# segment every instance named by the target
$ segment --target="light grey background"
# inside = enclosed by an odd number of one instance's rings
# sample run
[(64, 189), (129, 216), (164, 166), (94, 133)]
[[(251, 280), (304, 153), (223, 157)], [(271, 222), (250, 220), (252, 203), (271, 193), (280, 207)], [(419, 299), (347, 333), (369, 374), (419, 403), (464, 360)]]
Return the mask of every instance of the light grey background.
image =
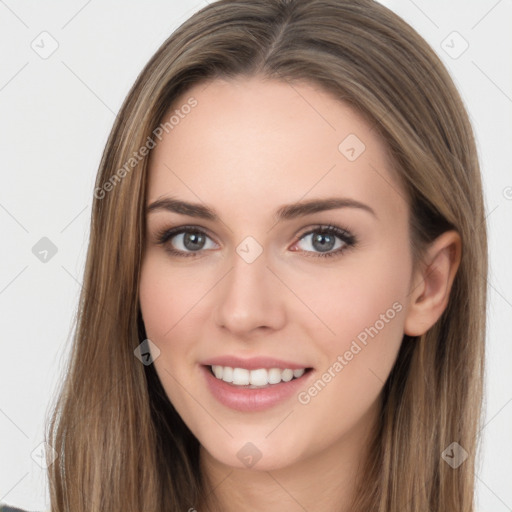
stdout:
[[(0, 270), (1, 353), (0, 365), (0, 501), (37, 511), (49, 507), (45, 472), (39, 467), (44, 418), (62, 372), (69, 344), (69, 334), (80, 291), (87, 245), (94, 180), (100, 157), (115, 115), (135, 78), (149, 58), (178, 25), (207, 2), (154, 0), (150, 2), (109, 0), (25, 2), (0, 0), (0, 143), (1, 150), (0, 229), (2, 255)], [(512, 140), (512, 4), (511, 0), (443, 1), (384, 0), (385, 4), (410, 23), (434, 48), (450, 70), (468, 108), (476, 134), (481, 160), (489, 231), (490, 257), (486, 410), (482, 456), (477, 475), (478, 512), (503, 512), (512, 510), (512, 370), (512, 341), (508, 322), (512, 314), (511, 232), (512, 208), (512, 174), (510, 166), (510, 148)], [(43, 264), (31, 250), (42, 237), (50, 238), (58, 251)], [(58, 47), (51, 56), (45, 55), (56, 43)]]

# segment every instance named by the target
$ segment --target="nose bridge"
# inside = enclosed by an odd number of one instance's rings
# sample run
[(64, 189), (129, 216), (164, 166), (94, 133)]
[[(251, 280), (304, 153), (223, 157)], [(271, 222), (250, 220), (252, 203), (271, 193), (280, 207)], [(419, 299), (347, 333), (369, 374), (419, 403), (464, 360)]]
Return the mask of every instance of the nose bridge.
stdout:
[(223, 280), (221, 295), (217, 307), (217, 323), (239, 334), (261, 327), (279, 328), (284, 320), (284, 310), (282, 300), (282, 295), (278, 292), (279, 282), (267, 266), (269, 262), (268, 254), (258, 242), (252, 237), (246, 237), (235, 249), (230, 260), (232, 268)]

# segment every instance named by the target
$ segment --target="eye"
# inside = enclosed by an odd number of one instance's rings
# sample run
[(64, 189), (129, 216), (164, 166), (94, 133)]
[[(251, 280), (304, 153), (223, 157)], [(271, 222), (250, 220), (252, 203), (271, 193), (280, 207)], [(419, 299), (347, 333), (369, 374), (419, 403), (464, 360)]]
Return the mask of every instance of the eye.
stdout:
[[(302, 249), (304, 253), (313, 253), (307, 256), (320, 257), (330, 257), (340, 255), (348, 249), (355, 246), (357, 242), (356, 237), (346, 230), (333, 225), (320, 225), (302, 235), (295, 245), (304, 242), (306, 247)], [(203, 229), (192, 226), (182, 226), (175, 228), (162, 230), (156, 234), (157, 243), (165, 246), (165, 250), (173, 256), (184, 257), (198, 257), (203, 250), (213, 249), (217, 246)], [(291, 251), (300, 251), (295, 248)]]
[(309, 252), (320, 251), (312, 255), (314, 257), (330, 257), (340, 255), (348, 249), (355, 246), (357, 241), (356, 237), (346, 230), (333, 225), (323, 225), (309, 231), (301, 236), (298, 242), (306, 241), (305, 246), (305, 252)]
[(166, 251), (175, 256), (194, 257), (203, 250), (215, 248), (215, 244), (208, 246), (207, 240), (212, 239), (202, 230), (192, 226), (181, 226), (181, 227), (170, 229), (164, 229), (156, 234), (157, 243), (165, 246)]

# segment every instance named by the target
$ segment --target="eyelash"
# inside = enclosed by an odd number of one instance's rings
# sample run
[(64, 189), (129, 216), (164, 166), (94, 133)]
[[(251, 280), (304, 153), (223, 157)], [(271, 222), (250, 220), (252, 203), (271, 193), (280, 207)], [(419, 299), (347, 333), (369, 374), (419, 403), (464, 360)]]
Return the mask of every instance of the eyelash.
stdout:
[[(308, 257), (320, 257), (324, 258), (329, 257), (339, 256), (347, 250), (355, 247), (359, 240), (347, 230), (336, 226), (332, 224), (326, 224), (320, 225), (304, 233), (298, 237), (294, 244), (300, 241), (307, 236), (316, 233), (324, 235), (334, 235), (341, 239), (345, 246), (332, 252), (318, 253), (308, 254), (313, 251), (304, 251)], [(203, 235), (210, 238), (206, 232), (199, 228), (194, 226), (182, 226), (170, 229), (164, 228), (156, 233), (157, 244), (164, 245), (175, 236), (184, 233), (191, 233)], [(202, 250), (189, 252), (185, 252), (173, 249), (172, 247), (166, 247), (166, 249), (171, 255), (181, 257), (197, 257)], [(301, 252), (299, 249), (295, 252)]]

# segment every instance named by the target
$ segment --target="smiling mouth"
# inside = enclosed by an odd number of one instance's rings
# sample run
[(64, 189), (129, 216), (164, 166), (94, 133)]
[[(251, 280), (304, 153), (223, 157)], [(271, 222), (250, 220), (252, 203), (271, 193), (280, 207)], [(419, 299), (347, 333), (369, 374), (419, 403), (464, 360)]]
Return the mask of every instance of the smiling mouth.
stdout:
[(299, 379), (304, 375), (310, 372), (312, 368), (295, 369), (265, 368), (250, 370), (243, 368), (215, 365), (208, 366), (211, 374), (216, 378), (235, 387), (250, 389), (260, 389)]

